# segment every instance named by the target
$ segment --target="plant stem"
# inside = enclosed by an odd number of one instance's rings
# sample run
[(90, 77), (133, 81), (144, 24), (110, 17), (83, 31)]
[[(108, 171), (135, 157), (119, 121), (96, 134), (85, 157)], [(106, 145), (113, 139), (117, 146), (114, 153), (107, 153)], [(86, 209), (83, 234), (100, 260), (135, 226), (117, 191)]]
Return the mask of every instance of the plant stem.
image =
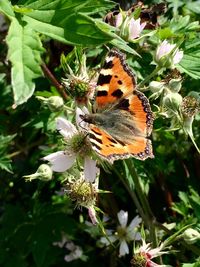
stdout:
[(147, 76), (143, 81), (138, 84), (139, 89), (141, 87), (142, 87), (153, 77), (163, 68), (159, 66), (157, 66), (150, 75)]
[(59, 83), (55, 77), (51, 72), (48, 67), (47, 67), (45, 63), (44, 62), (41, 66), (42, 69), (46, 77), (49, 78), (49, 79), (55, 87), (60, 95), (62, 96), (64, 100), (67, 100), (68, 97), (65, 91), (64, 92), (64, 87)]
[(150, 207), (147, 199), (145, 193), (144, 193), (140, 183), (140, 181), (134, 166), (132, 161), (133, 160), (130, 159), (126, 160), (126, 165), (128, 168), (130, 174), (134, 182), (135, 188), (139, 199), (141, 204), (144, 211), (146, 220), (144, 221), (146, 226), (149, 228), (150, 234), (151, 239), (154, 246), (157, 246), (157, 239), (156, 235), (154, 222), (155, 220), (154, 216)]

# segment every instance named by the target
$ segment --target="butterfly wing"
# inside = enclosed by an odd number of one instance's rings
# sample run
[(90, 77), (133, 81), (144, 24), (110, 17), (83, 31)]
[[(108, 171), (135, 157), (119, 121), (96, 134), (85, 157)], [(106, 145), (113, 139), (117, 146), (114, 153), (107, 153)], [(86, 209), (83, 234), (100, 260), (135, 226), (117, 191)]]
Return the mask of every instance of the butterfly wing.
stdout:
[(122, 54), (116, 50), (111, 50), (106, 57), (105, 62), (100, 72), (99, 77), (97, 83), (97, 91), (95, 101), (96, 107), (95, 105), (96, 110), (108, 108), (110, 106), (111, 106), (127, 95), (131, 93), (135, 88), (136, 84), (136, 80), (134, 75), (130, 68), (129, 68), (125, 62), (125, 58), (123, 54)]
[[(97, 85), (98, 87), (95, 101), (97, 113), (104, 115), (106, 122), (101, 125), (90, 124), (89, 136), (92, 147), (99, 155), (111, 162), (117, 159), (121, 159), (130, 157), (134, 157), (143, 160), (149, 157), (153, 157), (151, 141), (147, 137), (151, 134), (153, 121), (153, 117), (149, 102), (145, 95), (137, 90), (136, 89), (136, 80), (134, 75), (130, 68), (126, 64), (124, 55), (115, 50), (111, 50), (106, 58), (105, 63), (100, 73)], [(114, 118), (114, 114), (118, 115), (119, 120)], [(110, 127), (112, 123), (114, 126)], [(126, 129), (124, 131), (119, 129)]]
[(93, 150), (102, 157), (112, 163), (114, 160), (127, 158), (132, 157), (134, 157), (141, 160), (144, 160), (149, 157), (153, 158), (152, 148), (151, 141), (143, 137), (137, 136), (135, 136), (134, 140), (130, 143), (125, 142), (127, 141), (120, 141), (113, 138), (110, 134), (94, 125), (91, 125), (89, 135), (90, 140)]
[(138, 135), (146, 137), (150, 135), (152, 131), (153, 121), (153, 114), (148, 100), (146, 96), (142, 93), (137, 90), (134, 90), (131, 94), (127, 96), (120, 100), (120, 102), (115, 106), (115, 110), (116, 109), (124, 110), (130, 113), (132, 117), (133, 124), (137, 129), (140, 134)]

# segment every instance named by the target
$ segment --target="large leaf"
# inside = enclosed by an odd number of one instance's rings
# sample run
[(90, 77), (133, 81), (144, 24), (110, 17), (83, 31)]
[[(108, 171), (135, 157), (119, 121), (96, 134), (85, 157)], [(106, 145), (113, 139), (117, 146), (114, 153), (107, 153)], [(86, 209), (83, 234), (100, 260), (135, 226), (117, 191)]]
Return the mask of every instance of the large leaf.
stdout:
[(183, 58), (179, 64), (177, 65), (177, 69), (178, 69), (182, 72), (184, 72), (188, 74), (190, 76), (195, 79), (200, 79), (200, 41), (198, 40), (196, 41), (194, 41), (186, 46), (186, 49), (184, 50), (184, 54)]
[[(65, 43), (75, 45), (97, 45), (102, 44), (109, 41), (115, 37), (111, 33), (103, 31), (96, 25), (95, 20), (83, 14), (78, 13), (70, 16), (65, 20), (65, 24), (61, 26), (63, 27), (51, 25), (24, 15), (24, 19), (32, 28), (37, 29), (37, 31), (58, 40)], [(54, 19), (54, 24), (56, 24), (55, 21)]]
[(93, 14), (102, 11), (106, 10), (110, 10), (112, 8), (117, 4), (113, 2), (108, 0), (56, 0), (52, 1), (48, 0), (40, 0), (25, 6), (31, 10), (30, 14), (33, 18), (37, 18), (42, 16), (42, 17), (45, 21), (54, 14), (56, 13), (60, 16), (61, 20), (66, 17), (74, 13), (80, 12), (89, 14)]
[(34, 79), (41, 76), (42, 72), (40, 67), (41, 59), (40, 55), (43, 50), (40, 40), (38, 36), (33, 29), (31, 29), (28, 25), (24, 25), (17, 20), (18, 19), (13, 18), (10, 26), (8, 34), (6, 39), (8, 46), (8, 58), (12, 64), (11, 77), (12, 75), (12, 84), (15, 104), (18, 105), (24, 103), (33, 93), (35, 88)]
[(8, 0), (2, 0), (4, 1), (0, 1), (0, 11), (4, 13), (6, 16), (10, 17), (14, 17), (14, 13), (12, 7), (12, 6)]

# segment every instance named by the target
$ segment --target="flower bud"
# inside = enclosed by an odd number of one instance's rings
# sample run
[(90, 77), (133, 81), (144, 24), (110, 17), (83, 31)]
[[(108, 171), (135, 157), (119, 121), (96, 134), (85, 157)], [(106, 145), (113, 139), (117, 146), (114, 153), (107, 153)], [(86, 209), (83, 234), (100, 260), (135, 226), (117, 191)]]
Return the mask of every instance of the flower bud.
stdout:
[(48, 98), (47, 104), (50, 110), (53, 112), (61, 111), (63, 109), (64, 103), (63, 99), (59, 96), (52, 96)]
[(45, 164), (41, 164), (35, 173), (30, 175), (22, 176), (24, 177), (26, 181), (31, 181), (35, 179), (38, 179), (44, 181), (48, 181), (52, 179), (52, 173), (53, 175), (52, 169), (48, 166), (50, 165)]
[(182, 79), (181, 78), (177, 78), (175, 79), (171, 79), (168, 84), (168, 87), (172, 92), (177, 93), (179, 92), (182, 86), (182, 81), (181, 83)]
[(179, 108), (182, 102), (182, 96), (178, 93), (169, 93), (163, 97), (163, 104), (166, 108), (175, 112), (179, 111)]
[(135, 20), (133, 16), (130, 16), (125, 12), (122, 11), (116, 15), (115, 16), (115, 21), (114, 25), (115, 27), (120, 29), (120, 36), (125, 39), (131, 41), (140, 37), (141, 32), (142, 32), (146, 25), (146, 22), (141, 23), (141, 19), (140, 18), (136, 19)]
[(150, 98), (155, 99), (157, 99), (162, 93), (165, 87), (165, 83), (163, 82), (153, 81), (151, 82), (150, 82), (149, 86), (149, 90), (153, 93), (150, 97)]
[(171, 44), (164, 40), (157, 48), (154, 60), (159, 66), (167, 68), (173, 67), (173, 65), (178, 64), (181, 60), (183, 56), (183, 51), (181, 51), (178, 49), (177, 49), (175, 44)]
[(183, 234), (183, 237), (186, 243), (188, 244), (192, 244), (196, 242), (200, 239), (200, 234), (197, 230), (190, 228), (188, 229), (186, 229)]
[(152, 81), (151, 83), (150, 81), (149, 88), (152, 93), (155, 93), (163, 90), (165, 85), (165, 83), (164, 82)]
[(47, 98), (40, 96), (36, 96), (36, 98), (49, 107), (49, 109), (53, 112), (61, 111), (62, 110), (64, 106), (64, 102), (62, 98), (59, 96), (52, 96), (48, 98)]

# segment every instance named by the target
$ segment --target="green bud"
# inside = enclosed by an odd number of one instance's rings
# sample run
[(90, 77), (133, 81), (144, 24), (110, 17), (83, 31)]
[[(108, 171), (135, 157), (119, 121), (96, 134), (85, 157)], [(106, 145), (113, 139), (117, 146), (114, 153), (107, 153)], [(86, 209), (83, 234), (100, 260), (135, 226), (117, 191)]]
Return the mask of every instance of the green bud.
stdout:
[(181, 83), (182, 79), (180, 78), (176, 78), (178, 79), (171, 79), (168, 84), (168, 87), (172, 92), (177, 93), (179, 92), (182, 86), (182, 81)]
[(190, 228), (188, 229), (186, 229), (183, 234), (183, 237), (186, 243), (188, 244), (192, 244), (196, 242), (200, 239), (200, 234), (197, 230)]
[(52, 96), (48, 98), (47, 104), (50, 110), (53, 112), (61, 111), (63, 109), (64, 103), (63, 99), (59, 96)]
[(179, 108), (182, 102), (182, 96), (178, 93), (169, 93), (163, 97), (163, 105), (168, 109), (176, 112), (179, 111)]
[(48, 98), (47, 98), (40, 96), (36, 96), (37, 99), (41, 101), (44, 105), (47, 105), (52, 112), (62, 111), (60, 110), (62, 110), (64, 106), (64, 102), (62, 98), (59, 96), (52, 96)]
[(44, 181), (48, 181), (52, 179), (52, 173), (53, 175), (52, 169), (48, 166), (50, 165), (45, 164), (41, 164), (35, 173), (30, 175), (22, 176), (24, 177), (26, 181), (31, 181), (35, 179), (43, 180)]
[(152, 81), (151, 83), (150, 81), (149, 88), (152, 93), (162, 92), (164, 88), (165, 84), (164, 82)]

